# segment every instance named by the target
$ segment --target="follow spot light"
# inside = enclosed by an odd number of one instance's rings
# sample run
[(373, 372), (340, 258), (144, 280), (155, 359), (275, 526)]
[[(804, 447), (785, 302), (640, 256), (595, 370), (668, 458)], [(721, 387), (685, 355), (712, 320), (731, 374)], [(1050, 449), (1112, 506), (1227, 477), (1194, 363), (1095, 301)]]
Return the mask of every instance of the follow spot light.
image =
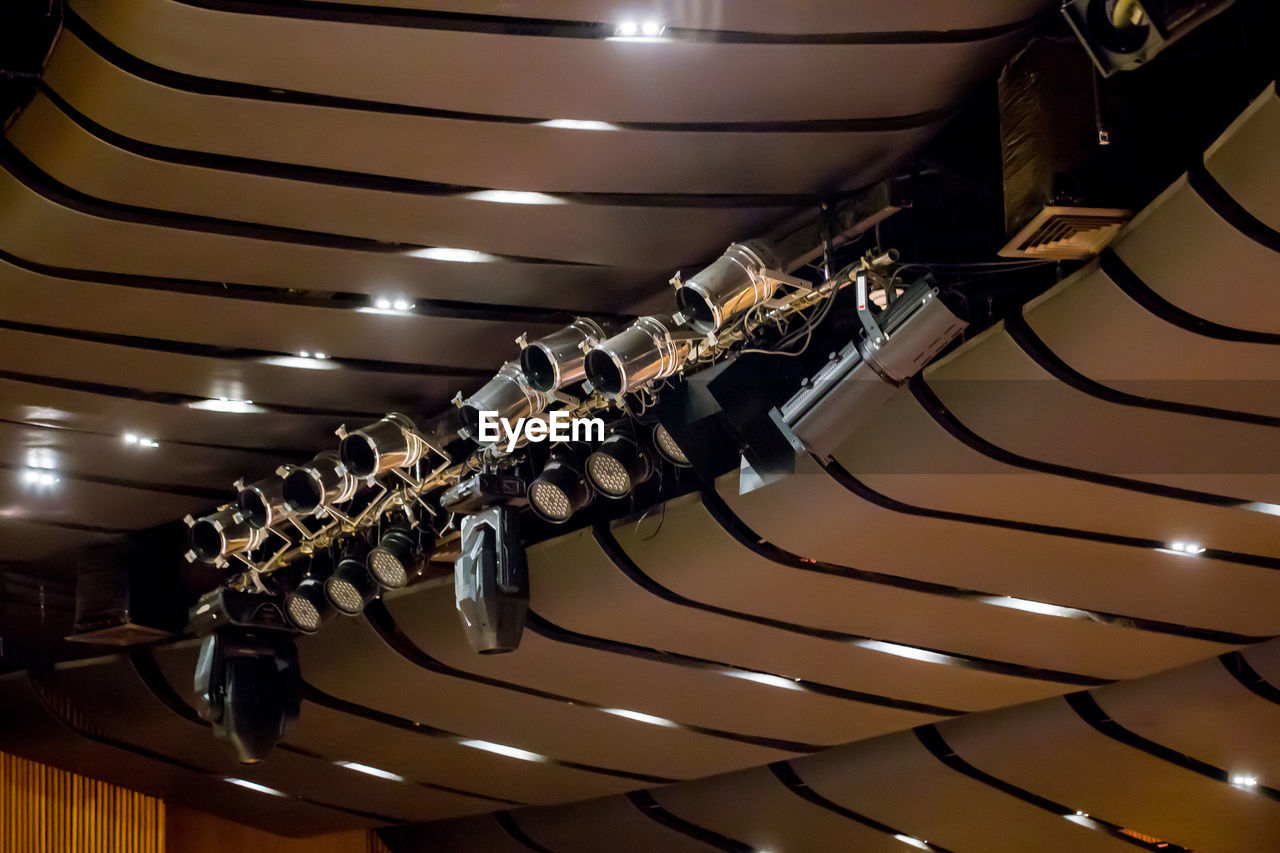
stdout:
[(622, 499), (631, 494), (635, 487), (649, 479), (653, 472), (653, 459), (630, 433), (616, 432), (605, 439), (599, 448), (587, 458), (586, 473), (592, 485), (603, 497), (610, 499)]
[(522, 373), (531, 387), (539, 392), (551, 392), (580, 381), (586, 377), (585, 366), (586, 352), (606, 339), (607, 333), (601, 325), (590, 318), (578, 317), (571, 324), (560, 330), (523, 346), (519, 362)]
[(772, 296), (777, 287), (777, 280), (769, 276), (768, 270), (777, 266), (776, 256), (771, 246), (758, 242), (731, 244), (721, 257), (685, 282), (675, 279), (677, 304), (693, 328), (704, 334), (721, 330)]
[(593, 388), (605, 395), (615, 399), (637, 390), (647, 383), (665, 378), (675, 373), (687, 358), (695, 340), (687, 334), (676, 331), (672, 317), (665, 315), (642, 317), (622, 332), (602, 342), (588, 353), (585, 360), (585, 372)]
[(341, 439), (339, 450), (341, 462), (348, 472), (361, 479), (378, 475), (394, 469), (410, 468), (428, 452), (428, 447), (413, 421), (405, 415), (393, 412), (373, 423), (348, 433), (343, 427), (337, 431)]
[(565, 448), (554, 449), (550, 458), (539, 475), (529, 484), (527, 495), (530, 507), (537, 516), (550, 523), (561, 524), (569, 521), (572, 516), (589, 504), (593, 497), (593, 492), (583, 473), (575, 453)]

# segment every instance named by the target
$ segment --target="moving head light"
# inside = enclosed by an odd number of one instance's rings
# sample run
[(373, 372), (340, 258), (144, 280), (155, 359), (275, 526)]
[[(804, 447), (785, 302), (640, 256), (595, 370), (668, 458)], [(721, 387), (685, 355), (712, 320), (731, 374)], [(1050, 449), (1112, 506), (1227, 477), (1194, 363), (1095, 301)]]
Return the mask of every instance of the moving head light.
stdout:
[(348, 433), (343, 426), (337, 432), (341, 440), (339, 454), (342, 464), (348, 472), (361, 479), (378, 475), (392, 470), (411, 467), (427, 454), (429, 447), (412, 420), (405, 415), (394, 412), (371, 424)]
[(778, 286), (778, 280), (769, 276), (768, 271), (778, 266), (773, 249), (762, 242), (732, 243), (721, 257), (685, 282), (681, 282), (678, 276), (672, 280), (676, 287), (676, 299), (681, 313), (686, 316), (691, 327), (704, 334), (719, 331), (771, 297)]
[(622, 332), (603, 341), (588, 353), (585, 360), (586, 375), (594, 389), (611, 398), (617, 399), (640, 388), (647, 383), (665, 378), (675, 373), (688, 357), (695, 339), (686, 331), (677, 330), (671, 315), (643, 316)]
[(586, 353), (608, 337), (603, 326), (590, 318), (578, 317), (569, 326), (527, 344), (523, 335), (518, 341), (522, 347), (519, 362), (520, 368), (529, 386), (538, 392), (550, 393), (578, 382), (586, 377), (585, 366)]
[(927, 278), (914, 284), (877, 316), (867, 296), (869, 273), (860, 270), (856, 278), (858, 314), (864, 328), (864, 336), (849, 343), (812, 377), (805, 381), (803, 389), (771, 414), (776, 423), (796, 439), (803, 450), (827, 459), (868, 414), (893, 395), (900, 385), (920, 370), (969, 324), (952, 314)]
[(514, 651), (519, 645), (527, 615), (529, 600), (529, 582), (525, 553), (521, 543), (517, 511), (508, 506), (496, 505), (463, 518), (461, 529), (461, 552), (455, 564), (454, 572), (456, 605), (469, 643), (479, 654), (494, 654)]

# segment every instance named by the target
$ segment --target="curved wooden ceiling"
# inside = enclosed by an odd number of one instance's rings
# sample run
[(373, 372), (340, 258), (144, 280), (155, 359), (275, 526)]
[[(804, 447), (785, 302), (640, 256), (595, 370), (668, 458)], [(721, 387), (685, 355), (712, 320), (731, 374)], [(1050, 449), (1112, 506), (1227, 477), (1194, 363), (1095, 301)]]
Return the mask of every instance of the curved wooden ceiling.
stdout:
[[(926, 371), (819, 469), (740, 496), (735, 475), (667, 507), (661, 524), (579, 530), (530, 549), (533, 615), (519, 651), (499, 658), (472, 655), (457, 630), (448, 588), (420, 586), (301, 642), (307, 701), (283, 748), (260, 768), (238, 768), (192, 712), (189, 644), (60, 666), (50, 677), (2, 677), (5, 748), (166, 796), (288, 833), (463, 818), (403, 832), (406, 850), (901, 850), (917, 839), (937, 851), (1158, 849), (1258, 850), (1280, 832), (1280, 758), (1266, 740), (1280, 703), (1280, 653), (1264, 640), (1280, 634), (1280, 470), (1274, 437), (1280, 266), (1280, 101), (1272, 87), (1190, 173), (1144, 211), (1103, 258)], [(6, 555), (29, 555), (173, 518), (236, 476), (321, 444), (340, 419), (410, 402), (423, 411), (494, 367), (517, 331), (559, 323), (565, 310), (628, 312), (660, 292), (665, 273), (858, 172), (877, 176), (933, 128), (860, 129), (872, 101), (771, 101), (767, 87), (696, 113), (721, 127), (690, 127), (690, 103), (582, 70), (643, 45), (588, 39), (594, 2), (519, 5), (523, 16), (583, 22), (576, 36), (457, 11), (455, 3), (279, 4), (251, 13), (238, 3), (76, 0), (37, 100), (13, 123), (3, 155), (0, 314), (0, 443), (9, 458), (43, 447), (56, 455), (63, 483), (43, 497), (7, 480), (0, 521)], [(879, 50), (930, 55), (914, 96), (895, 100), (896, 118), (943, 109), (999, 61), (1012, 34), (903, 35), (899, 7), (927, 21), (929, 4), (868, 3), (822, 3), (812, 19), (781, 21), (766, 4), (740, 3), (670, 24), (695, 31), (649, 57), (672, 80), (754, 57), (791, 88), (819, 90), (823, 67), (874, 62)], [(441, 66), (496, 39), (511, 47), (478, 75), (541, 68), (562, 41), (593, 86), (547, 108), (551, 90), (432, 88), (434, 69), (401, 91), (407, 50)], [(1045, 4), (971, 3), (964, 27), (1003, 30)], [(409, 317), (351, 311), (391, 287), (419, 302)], [(546, 193), (564, 204), (507, 205), (464, 196), (496, 188)], [(233, 416), (185, 406), (208, 395), (251, 398), (263, 411)], [(336, 369), (302, 371), (278, 359), (323, 346)], [(793, 154), (732, 169), (740, 141)], [(874, 10), (865, 31), (898, 35), (855, 39), (838, 9)], [(616, 131), (546, 127), (556, 117), (628, 123)], [(160, 448), (127, 452), (118, 438), (126, 430), (157, 438)], [(488, 253), (477, 264), (439, 260), (442, 247)], [(912, 450), (908, 458), (869, 453), (892, 437)], [(763, 35), (716, 42), (697, 35), (709, 28)], [(817, 46), (823, 55), (794, 63), (766, 60)], [(275, 796), (226, 783), (229, 776), (273, 788)], [(1169, 550), (1179, 540), (1204, 546), (1196, 557)], [(946, 65), (950, 91), (926, 76)], [(307, 58), (320, 43), (333, 63)]]

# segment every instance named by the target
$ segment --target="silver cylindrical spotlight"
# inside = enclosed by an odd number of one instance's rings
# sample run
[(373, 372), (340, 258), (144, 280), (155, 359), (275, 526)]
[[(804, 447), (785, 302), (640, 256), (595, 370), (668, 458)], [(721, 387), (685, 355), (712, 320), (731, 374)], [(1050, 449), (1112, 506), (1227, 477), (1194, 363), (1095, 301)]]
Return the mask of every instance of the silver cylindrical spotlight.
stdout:
[(407, 585), (411, 578), (421, 573), (427, 562), (429, 549), (434, 546), (434, 535), (420, 528), (415, 530), (404, 524), (397, 524), (385, 530), (374, 548), (370, 550), (366, 562), (369, 577), (383, 590), (399, 589)]
[(237, 507), (228, 506), (198, 520), (187, 515), (189, 549), (186, 555), (188, 562), (198, 560), (209, 563), (215, 563), (230, 555), (253, 549), (261, 545), (268, 534), (253, 527)]
[(677, 304), (693, 328), (704, 334), (721, 330), (752, 308), (763, 303), (773, 295), (777, 282), (766, 276), (766, 271), (777, 267), (776, 255), (771, 247), (761, 242), (755, 241), (748, 243), (732, 243), (721, 257), (686, 281), (679, 284), (676, 294)]
[(529, 485), (527, 493), (530, 508), (537, 516), (550, 523), (561, 524), (570, 520), (572, 516), (590, 503), (593, 496), (593, 492), (582, 471), (575, 453), (561, 448), (553, 451), (551, 457), (539, 475)]
[(674, 323), (670, 315), (643, 316), (624, 331), (605, 340), (587, 354), (585, 361), (585, 372), (593, 388), (609, 397), (617, 398), (638, 389), (648, 382), (658, 380), (674, 374), (689, 354), (693, 341), (686, 337), (673, 336)]
[(339, 449), (340, 458), (347, 471), (359, 478), (374, 476), (393, 469), (411, 467), (427, 453), (427, 445), (413, 421), (405, 415), (393, 412), (372, 424), (344, 434), (340, 431), (342, 439)]
[(522, 372), (531, 388), (541, 392), (551, 392), (580, 381), (586, 377), (584, 364), (586, 352), (606, 339), (607, 333), (601, 325), (590, 318), (578, 317), (571, 324), (560, 330), (527, 344), (522, 350), (519, 362)]
[(370, 548), (362, 540), (353, 540), (344, 547), (333, 572), (324, 582), (324, 594), (336, 610), (344, 615), (351, 616), (359, 615), (372, 600), (377, 597), (378, 589), (368, 574), (366, 564)]
[(460, 408), (465, 434), (478, 442), (480, 412), (493, 412), (497, 418), (505, 418), (513, 423), (517, 420), (539, 414), (549, 405), (551, 398), (533, 387), (527, 382), (518, 362), (512, 361), (506, 363), (492, 379), (460, 403)]
[(323, 506), (342, 503), (354, 496), (359, 484), (358, 479), (345, 469), (337, 452), (325, 451), (318, 454), (306, 465), (283, 470), (282, 493), (286, 506), (292, 511), (301, 515), (311, 515)]
[(283, 478), (277, 475), (247, 485), (239, 484), (239, 490), (237, 494), (237, 505), (241, 513), (254, 529), (263, 529), (286, 521), (293, 511), (285, 501)]
[(652, 437), (655, 448), (664, 459), (677, 467), (686, 468), (692, 467), (691, 461), (663, 424), (659, 423), (654, 428)]
[(587, 459), (586, 472), (588, 479), (599, 494), (608, 499), (621, 499), (630, 495), (636, 486), (648, 480), (653, 474), (653, 459), (631, 434), (618, 432), (609, 436)]

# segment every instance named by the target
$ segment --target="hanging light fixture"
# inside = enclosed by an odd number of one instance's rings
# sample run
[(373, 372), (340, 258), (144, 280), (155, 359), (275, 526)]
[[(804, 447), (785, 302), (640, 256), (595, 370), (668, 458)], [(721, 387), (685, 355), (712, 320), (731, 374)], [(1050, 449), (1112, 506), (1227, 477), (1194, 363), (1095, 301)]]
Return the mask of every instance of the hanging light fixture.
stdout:
[(370, 549), (366, 543), (357, 538), (348, 543), (343, 549), (333, 572), (324, 582), (324, 594), (336, 610), (344, 615), (351, 616), (359, 615), (372, 600), (377, 597), (378, 589), (369, 576), (366, 564)]
[(428, 446), (412, 420), (405, 415), (393, 412), (378, 421), (348, 433), (343, 426), (337, 432), (341, 440), (339, 455), (344, 468), (351, 474), (361, 479), (378, 475), (394, 469), (410, 468), (427, 454)]
[(539, 518), (554, 524), (561, 524), (570, 520), (572, 516), (589, 504), (593, 497), (593, 490), (584, 475), (576, 454), (567, 447), (558, 447), (552, 450), (550, 458), (538, 476), (528, 485), (527, 496), (530, 507)]
[(542, 392), (552, 392), (580, 381), (586, 377), (585, 366), (586, 352), (606, 339), (607, 334), (603, 326), (590, 318), (578, 317), (567, 327), (525, 345), (523, 336), (518, 340), (522, 345), (519, 365), (526, 380), (533, 389)]
[(629, 432), (617, 431), (608, 436), (598, 449), (587, 458), (586, 473), (592, 485), (601, 496), (610, 499), (622, 499), (631, 494), (635, 487), (649, 479), (653, 472), (653, 459)]
[(601, 342), (586, 355), (585, 372), (594, 389), (611, 398), (617, 398), (637, 390), (648, 383), (673, 375), (689, 356), (694, 340), (689, 334), (677, 332), (672, 317), (664, 315), (642, 317), (622, 332)]
[(344, 502), (354, 496), (359, 484), (357, 478), (345, 469), (337, 451), (322, 451), (305, 465), (296, 467), (283, 466), (277, 471), (283, 475), (282, 496), (287, 507), (298, 515), (311, 515), (321, 508)]

